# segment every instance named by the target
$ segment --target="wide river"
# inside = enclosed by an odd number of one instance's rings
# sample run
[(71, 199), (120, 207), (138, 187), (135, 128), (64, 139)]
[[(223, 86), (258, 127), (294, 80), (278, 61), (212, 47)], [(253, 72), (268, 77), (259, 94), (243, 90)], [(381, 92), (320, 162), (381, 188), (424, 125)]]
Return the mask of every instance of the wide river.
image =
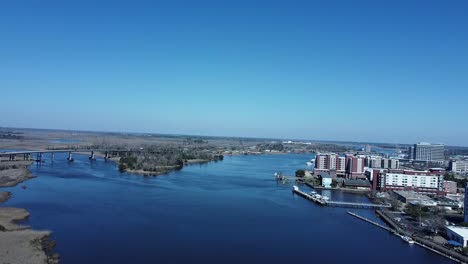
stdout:
[[(449, 263), (450, 261), (416, 245), (410, 246), (397, 237), (347, 214), (347, 208), (323, 208), (291, 193), (292, 184), (277, 184), (273, 177), (274, 171), (281, 171), (291, 176), (297, 168), (303, 168), (310, 155), (278, 155), (225, 157), (224, 161), (186, 167), (179, 171), (157, 177), (148, 177), (119, 173), (115, 164), (101, 160), (90, 162), (86, 156), (74, 155), (75, 162), (67, 163), (64, 155), (56, 155), (56, 161), (39, 167), (33, 165), (31, 169), (36, 178), (24, 183), (27, 187), (3, 188), (12, 192), (14, 196), (4, 205), (25, 208), (32, 214), (26, 222), (35, 229), (53, 230), (53, 237), (57, 242), (56, 250), (61, 256), (61, 263), (261, 263)], [(367, 201), (366, 196), (327, 191), (332, 200)], [(376, 218), (371, 210), (352, 210), (367, 217)]]

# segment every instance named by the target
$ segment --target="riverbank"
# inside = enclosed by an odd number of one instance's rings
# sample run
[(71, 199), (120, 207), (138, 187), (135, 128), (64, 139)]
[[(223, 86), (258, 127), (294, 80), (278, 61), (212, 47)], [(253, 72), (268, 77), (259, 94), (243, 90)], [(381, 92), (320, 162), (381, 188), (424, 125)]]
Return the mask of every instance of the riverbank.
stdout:
[(6, 201), (11, 197), (11, 193), (10, 192), (6, 192), (0, 191), (0, 204)]
[[(53, 264), (59, 262), (59, 255), (52, 252), (55, 244), (50, 238), (51, 231), (42, 231), (32, 230), (30, 226), (18, 224), (18, 221), (23, 221), (29, 217), (29, 212), (22, 208), (0, 207), (0, 249), (1, 263), (18, 264), (28, 263), (35, 264)], [(18, 184), (34, 177), (28, 167), (33, 161), (20, 161), (18, 162), (3, 162), (0, 165), (0, 187), (12, 187)], [(11, 193), (0, 191), (0, 204), (11, 198)]]
[(34, 161), (20, 161), (16, 162), (12, 161), (7, 161), (9, 162), (4, 162), (0, 163), (0, 187), (11, 187), (15, 186), (20, 183), (30, 179), (34, 177), (31, 172), (28, 168)]

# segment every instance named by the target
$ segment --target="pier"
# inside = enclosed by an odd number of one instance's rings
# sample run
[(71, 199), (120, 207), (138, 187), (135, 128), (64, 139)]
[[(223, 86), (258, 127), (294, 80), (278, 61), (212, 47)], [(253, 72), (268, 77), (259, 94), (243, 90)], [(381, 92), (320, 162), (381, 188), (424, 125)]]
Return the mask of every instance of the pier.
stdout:
[(316, 198), (302, 191), (296, 186), (293, 187), (293, 192), (301, 196), (318, 204), (323, 206), (327, 204), (326, 203), (325, 200)]
[(313, 197), (313, 196), (302, 191), (296, 186), (293, 187), (293, 192), (299, 195), (320, 205), (325, 206), (343, 207), (360, 208), (375, 208), (373, 209), (382, 208), (390, 208), (391, 206), (392, 205), (386, 204), (382, 204), (360, 203), (347, 202), (335, 201), (330, 201), (320, 198)]
[(347, 213), (355, 217), (364, 221), (372, 224), (388, 231), (392, 233), (396, 231), (388, 227), (382, 225), (369, 219), (363, 217), (352, 212), (348, 211)]
[(327, 205), (330, 206), (346, 207), (359, 208), (391, 208), (391, 205), (389, 204), (380, 204), (362, 203), (345, 202), (337, 201), (327, 201)]

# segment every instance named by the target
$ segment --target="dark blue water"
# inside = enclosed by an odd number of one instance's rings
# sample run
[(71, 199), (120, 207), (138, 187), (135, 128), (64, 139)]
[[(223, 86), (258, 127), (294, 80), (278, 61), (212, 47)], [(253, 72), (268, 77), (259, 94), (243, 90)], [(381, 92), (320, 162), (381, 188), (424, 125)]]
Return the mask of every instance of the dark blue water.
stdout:
[[(410, 246), (397, 237), (346, 214), (346, 208), (323, 208), (292, 194), (290, 185), (277, 184), (273, 177), (275, 170), (291, 174), (312, 157), (304, 155), (243, 156), (227, 157), (222, 162), (189, 166), (180, 171), (157, 177), (145, 177), (119, 173), (115, 165), (101, 160), (90, 162), (86, 156), (76, 155), (74, 163), (66, 163), (64, 155), (57, 155), (55, 163), (40, 167), (32, 166), (32, 172), (39, 177), (26, 182), (27, 190), (19, 187), (9, 188), (15, 196), (5, 205), (25, 208), (32, 213), (28, 223), (37, 229), (48, 229), (53, 231), (53, 237), (58, 243), (56, 250), (61, 255), (62, 263), (255, 263), (342, 263), (346, 262), (409, 263), (451, 263), (447, 260), (418, 246)], [(363, 196), (330, 191), (326, 194), (335, 200), (366, 201)], [(368, 217), (375, 217), (371, 210), (353, 210)]]

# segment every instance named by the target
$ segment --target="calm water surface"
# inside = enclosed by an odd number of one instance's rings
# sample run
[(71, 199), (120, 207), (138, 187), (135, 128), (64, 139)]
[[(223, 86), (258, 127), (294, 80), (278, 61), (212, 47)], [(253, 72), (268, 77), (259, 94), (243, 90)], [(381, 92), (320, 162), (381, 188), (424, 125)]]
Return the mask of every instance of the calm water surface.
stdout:
[[(115, 164), (101, 160), (90, 162), (86, 156), (74, 155), (75, 162), (67, 164), (65, 155), (56, 155), (56, 161), (39, 167), (31, 166), (33, 174), (39, 177), (25, 183), (27, 190), (20, 187), (6, 188), (15, 195), (5, 205), (26, 208), (31, 214), (28, 223), (36, 229), (48, 229), (53, 231), (53, 238), (58, 242), (56, 250), (61, 256), (62, 263), (257, 263), (341, 263), (345, 262), (408, 263), (451, 263), (446, 259), (417, 246), (410, 246), (397, 237), (346, 214), (347, 208), (321, 208), (302, 198), (292, 194), (290, 185), (277, 184), (272, 174), (279, 170), (291, 176), (297, 168), (303, 168), (311, 156), (305, 155), (239, 156), (227, 157), (222, 162), (189, 166), (180, 171), (157, 177), (144, 177), (118, 172)], [(327, 191), (332, 200), (366, 201), (365, 196)], [(375, 218), (371, 210), (353, 210), (364, 216)]]

